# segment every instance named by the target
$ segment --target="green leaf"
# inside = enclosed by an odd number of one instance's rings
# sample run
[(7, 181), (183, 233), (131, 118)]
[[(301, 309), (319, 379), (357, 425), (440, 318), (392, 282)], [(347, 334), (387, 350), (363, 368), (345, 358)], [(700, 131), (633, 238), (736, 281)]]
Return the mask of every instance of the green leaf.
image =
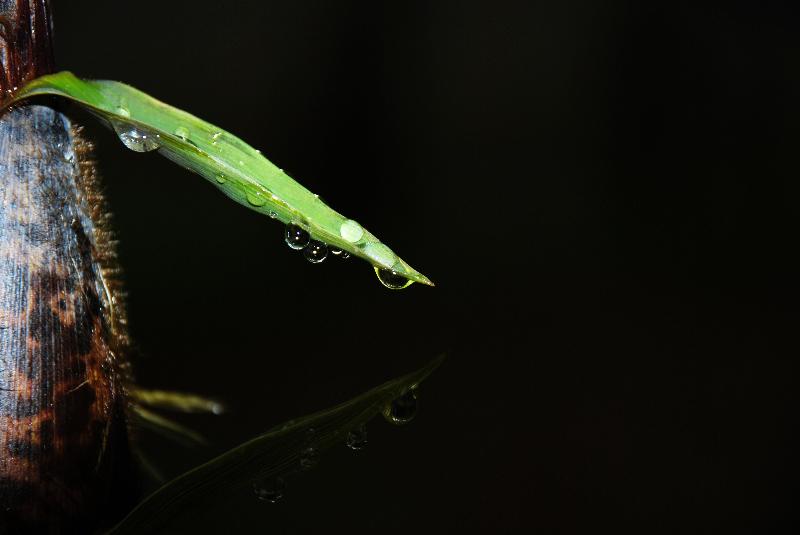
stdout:
[[(243, 205), (288, 224), (298, 225), (316, 239), (366, 260), (374, 266), (383, 284), (391, 288), (405, 287), (403, 279), (433, 286), (428, 278), (414, 269), (357, 222), (342, 216), (264, 157), (261, 153), (233, 135), (190, 114), (161, 102), (130, 86), (112, 81), (79, 79), (70, 72), (66, 71), (34, 79), (15, 94), (10, 104), (39, 95), (53, 95), (69, 99), (83, 106), (109, 122), (125, 145), (137, 151), (157, 150), (160, 154), (206, 178), (228, 196)], [(391, 272), (403, 278), (398, 281)]]
[(418, 371), (390, 381), (351, 400), (315, 414), (287, 422), (172, 480), (144, 500), (110, 532), (115, 535), (152, 533), (172, 522), (180, 522), (180, 514), (213, 496), (251, 487), (255, 481), (284, 476), (301, 470), (301, 461), (311, 447), (316, 454), (333, 446), (344, 443), (349, 432), (358, 428), (381, 412), (391, 421), (387, 411), (393, 400), (414, 389), (441, 364), (444, 358), (442, 354)]

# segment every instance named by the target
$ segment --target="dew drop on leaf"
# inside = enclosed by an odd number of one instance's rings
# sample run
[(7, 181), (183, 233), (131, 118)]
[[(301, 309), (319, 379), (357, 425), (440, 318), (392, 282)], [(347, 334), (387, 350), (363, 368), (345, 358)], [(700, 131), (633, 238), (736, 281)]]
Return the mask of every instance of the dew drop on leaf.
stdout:
[(188, 128), (183, 126), (180, 126), (175, 129), (174, 134), (179, 138), (184, 141), (188, 140), (190, 136), (190, 132)]
[(320, 457), (319, 451), (315, 447), (310, 446), (303, 449), (301, 453), (300, 462), (300, 467), (304, 470), (308, 470), (312, 468), (318, 464)]
[(256, 191), (248, 191), (246, 194), (246, 198), (249, 203), (254, 206), (258, 207), (262, 206), (266, 204), (267, 200), (264, 195), (260, 192)]
[(367, 444), (367, 433), (366, 424), (362, 424), (348, 432), (346, 444), (351, 450), (362, 450)]
[(334, 255), (337, 256), (342, 259), (347, 259), (351, 257), (350, 253), (338, 248), (334, 247), (329, 247), (329, 252)]
[(411, 285), (414, 281), (411, 280), (404, 277), (393, 270), (382, 268), (376, 266), (375, 271), (380, 282), (387, 288), (396, 290), (403, 289)]
[(417, 398), (416, 389), (409, 389), (395, 399), (384, 408), (383, 413), (386, 420), (396, 425), (400, 425), (408, 423), (413, 419), (417, 412)]
[(286, 226), (285, 235), (285, 241), (289, 247), (295, 250), (300, 250), (304, 248), (309, 244), (310, 238), (309, 234), (299, 226), (292, 224)]
[(363, 237), (364, 233), (363, 227), (357, 222), (351, 219), (347, 219), (340, 225), (340, 234), (343, 239), (351, 243), (354, 243), (358, 241)]
[(302, 252), (304, 256), (310, 263), (321, 263), (327, 258), (328, 252), (328, 246), (323, 242), (312, 239)]
[(148, 132), (140, 130), (128, 124), (116, 121), (112, 121), (112, 125), (120, 140), (127, 148), (136, 152), (148, 152), (159, 148), (158, 136)]
[(271, 503), (275, 503), (283, 497), (285, 489), (285, 481), (280, 477), (276, 477), (274, 478), (254, 483), (253, 487), (255, 495), (259, 500)]

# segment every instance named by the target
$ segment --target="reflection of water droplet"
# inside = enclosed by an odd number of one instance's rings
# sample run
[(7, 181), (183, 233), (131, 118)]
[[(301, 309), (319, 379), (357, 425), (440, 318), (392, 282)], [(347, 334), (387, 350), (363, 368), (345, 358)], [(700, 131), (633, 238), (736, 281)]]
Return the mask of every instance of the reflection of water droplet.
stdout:
[(375, 271), (381, 283), (387, 288), (397, 290), (406, 288), (415, 282), (409, 279), (408, 279), (394, 271), (376, 266)]
[(417, 400), (416, 389), (409, 389), (395, 399), (384, 408), (383, 413), (385, 419), (391, 423), (398, 425), (404, 424), (409, 422), (413, 419), (417, 412)]
[(311, 240), (303, 252), (304, 255), (307, 260), (312, 263), (321, 263), (327, 258), (328, 252), (328, 246), (323, 242), (315, 240)]
[(364, 448), (367, 444), (367, 435), (366, 424), (362, 424), (349, 432), (347, 436), (346, 445), (353, 450), (359, 450)]
[(359, 223), (351, 219), (347, 219), (340, 225), (340, 234), (342, 238), (349, 242), (354, 243), (360, 240), (364, 234), (364, 229)]
[(174, 133), (176, 136), (184, 141), (188, 140), (190, 136), (190, 132), (189, 129), (183, 126), (180, 126), (175, 129)]
[(305, 248), (309, 244), (310, 236), (305, 230), (298, 226), (293, 224), (291, 224), (286, 226), (285, 235), (285, 240), (288, 246), (293, 249), (298, 250)]
[(343, 250), (339, 248), (333, 247), (329, 247), (329, 250), (331, 254), (338, 256), (342, 259), (346, 259), (350, 257), (350, 253)]
[(215, 178), (216, 182), (220, 184), (224, 184), (226, 181), (227, 180), (224, 174), (220, 173), (215, 176)]
[(316, 448), (309, 446), (304, 449), (301, 453), (300, 461), (300, 465), (301, 469), (306, 470), (310, 469), (317, 465), (319, 461), (320, 456), (319, 452)]
[(285, 483), (282, 477), (276, 477), (274, 478), (254, 483), (253, 488), (258, 499), (264, 501), (271, 503), (275, 503), (283, 497), (285, 489)]
[(148, 152), (159, 148), (158, 136), (145, 131), (140, 130), (128, 124), (120, 122), (112, 121), (112, 125), (120, 140), (128, 149), (138, 152)]
[(267, 200), (261, 192), (257, 191), (248, 191), (246, 195), (247, 201), (252, 205), (258, 207), (262, 206), (266, 204)]

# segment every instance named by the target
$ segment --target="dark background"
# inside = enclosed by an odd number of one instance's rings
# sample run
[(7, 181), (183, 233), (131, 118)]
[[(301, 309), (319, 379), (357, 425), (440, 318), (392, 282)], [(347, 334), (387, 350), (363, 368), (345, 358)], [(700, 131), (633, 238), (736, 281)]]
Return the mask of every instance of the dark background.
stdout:
[(787, 289), (798, 273), (789, 263), (797, 244), (798, 152), (800, 116), (800, 18), (793, 8), (770, 2), (579, 2), (169, 1), (61, 2), (56, 7), (57, 64), (82, 76), (122, 80), (238, 134), (340, 211), (359, 220), (438, 284), (390, 293), (359, 260), (311, 265), (282, 245), (282, 227), (220, 196), (214, 187), (157, 156), (132, 153), (101, 127), (91, 127), (121, 242), (138, 378), (142, 384), (221, 397), (232, 408), (228, 416), (180, 418), (210, 436), (213, 446), (193, 451), (145, 434), (142, 439), (153, 461), (171, 477), (284, 420), (338, 403), (447, 351), (451, 356), (421, 389), (420, 412), (413, 424), (399, 429), (375, 419), (365, 452), (326, 451), (318, 468), (291, 482), (283, 501), (269, 506), (247, 493), (220, 497), (215, 507), (193, 511), (185, 533), (347, 531), (352, 532), (593, 532), (599, 529), (641, 533), (789, 532), (796, 528), (796, 412), (790, 410), (797, 368)]

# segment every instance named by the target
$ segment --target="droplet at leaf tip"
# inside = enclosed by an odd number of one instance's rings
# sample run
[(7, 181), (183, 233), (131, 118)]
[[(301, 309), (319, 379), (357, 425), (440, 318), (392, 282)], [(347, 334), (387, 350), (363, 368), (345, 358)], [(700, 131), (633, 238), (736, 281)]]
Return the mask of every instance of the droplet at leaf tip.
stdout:
[(374, 271), (378, 279), (384, 287), (393, 290), (399, 290), (407, 288), (416, 282), (433, 287), (436, 285), (430, 279), (419, 273), (410, 273), (386, 268), (379, 266), (373, 266)]

